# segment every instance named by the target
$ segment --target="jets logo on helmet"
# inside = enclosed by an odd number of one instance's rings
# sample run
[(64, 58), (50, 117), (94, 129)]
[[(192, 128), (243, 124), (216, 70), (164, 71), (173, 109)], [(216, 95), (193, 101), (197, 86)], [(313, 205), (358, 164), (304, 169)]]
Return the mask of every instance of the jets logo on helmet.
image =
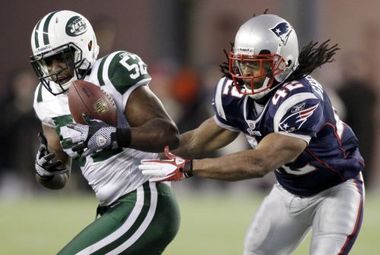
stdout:
[(287, 42), (290, 34), (293, 30), (289, 23), (285, 22), (280, 22), (282, 23), (279, 23), (274, 27), (270, 29), (277, 37), (279, 37), (283, 44), (286, 45)]
[(87, 31), (87, 27), (85, 22), (82, 18), (78, 16), (75, 16), (68, 20), (66, 27), (66, 33), (70, 36), (78, 36), (86, 32)]

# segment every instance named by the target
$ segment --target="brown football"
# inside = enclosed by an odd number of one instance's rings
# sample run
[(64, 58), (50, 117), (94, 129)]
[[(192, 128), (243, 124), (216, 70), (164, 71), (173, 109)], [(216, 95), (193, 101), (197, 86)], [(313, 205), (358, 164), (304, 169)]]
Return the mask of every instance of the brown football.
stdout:
[(82, 114), (85, 114), (92, 118), (101, 120), (112, 126), (117, 126), (117, 108), (113, 98), (104, 91), (98, 86), (92, 83), (82, 80), (78, 80), (73, 82), (69, 89), (68, 94), (68, 102), (70, 111), (73, 118), (76, 122), (82, 124), (86, 124)]

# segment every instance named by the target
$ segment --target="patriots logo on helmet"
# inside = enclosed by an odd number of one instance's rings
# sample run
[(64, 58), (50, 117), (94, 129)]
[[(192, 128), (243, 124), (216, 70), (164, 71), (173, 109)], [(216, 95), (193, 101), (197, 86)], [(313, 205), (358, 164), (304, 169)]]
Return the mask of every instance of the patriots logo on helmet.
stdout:
[(285, 22), (280, 22), (282, 23), (279, 23), (274, 27), (270, 29), (277, 37), (279, 37), (283, 44), (286, 45), (288, 38), (290, 34), (293, 30), (289, 23)]
[(313, 115), (314, 111), (316, 110), (319, 105), (319, 103), (305, 109), (302, 109), (303, 106), (299, 108), (298, 107), (299, 111), (292, 111), (293, 113), (291, 114), (279, 124), (280, 129), (284, 131), (289, 133), (300, 128), (307, 121), (309, 117)]

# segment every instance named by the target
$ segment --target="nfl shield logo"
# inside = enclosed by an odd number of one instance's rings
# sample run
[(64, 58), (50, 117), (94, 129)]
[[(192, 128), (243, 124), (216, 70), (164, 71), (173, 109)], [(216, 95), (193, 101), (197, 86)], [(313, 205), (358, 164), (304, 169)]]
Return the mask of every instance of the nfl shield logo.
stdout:
[(290, 34), (293, 30), (289, 23), (285, 22), (280, 22), (282, 23), (279, 23), (274, 27), (270, 29), (276, 36), (280, 38), (283, 44), (286, 45), (288, 38)]

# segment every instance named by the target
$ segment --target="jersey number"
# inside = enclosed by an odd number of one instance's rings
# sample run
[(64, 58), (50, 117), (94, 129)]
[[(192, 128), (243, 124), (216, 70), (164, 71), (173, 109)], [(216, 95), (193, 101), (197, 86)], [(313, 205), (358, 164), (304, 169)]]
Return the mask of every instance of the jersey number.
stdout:
[(298, 88), (302, 88), (303, 86), (304, 85), (298, 82), (292, 82), (285, 85), (281, 88), (277, 90), (272, 99), (273, 106), (274, 105), (276, 105), (281, 98), (285, 98), (289, 92), (293, 90)]
[[(136, 79), (137, 78), (141, 75), (143, 75), (147, 74), (147, 66), (141, 59), (141, 58), (136, 55), (130, 55), (126, 54), (120, 61), (120, 62), (127, 70), (131, 72), (130, 74), (130, 78), (132, 79)], [(135, 60), (130, 64), (127, 61), (131, 59)]]

